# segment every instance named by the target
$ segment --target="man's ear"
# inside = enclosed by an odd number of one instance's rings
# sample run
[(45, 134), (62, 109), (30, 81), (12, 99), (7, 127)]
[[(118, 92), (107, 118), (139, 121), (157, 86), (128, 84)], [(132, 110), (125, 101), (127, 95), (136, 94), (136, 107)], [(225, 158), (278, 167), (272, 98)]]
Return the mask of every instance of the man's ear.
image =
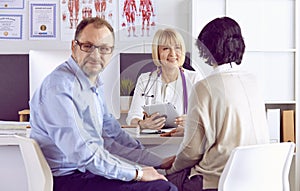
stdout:
[(73, 51), (75, 51), (75, 47), (76, 45), (75, 40), (72, 40), (71, 45), (72, 52)]

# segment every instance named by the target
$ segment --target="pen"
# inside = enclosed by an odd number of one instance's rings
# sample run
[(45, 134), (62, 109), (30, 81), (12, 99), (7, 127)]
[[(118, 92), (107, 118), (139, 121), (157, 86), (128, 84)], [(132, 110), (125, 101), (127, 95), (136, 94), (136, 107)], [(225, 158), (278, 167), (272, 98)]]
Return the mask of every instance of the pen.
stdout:
[(144, 116), (147, 118), (151, 117), (152, 116), (147, 114), (149, 113), (143, 112)]
[(157, 134), (161, 134), (166, 132), (159, 129), (158, 131), (157, 129)]

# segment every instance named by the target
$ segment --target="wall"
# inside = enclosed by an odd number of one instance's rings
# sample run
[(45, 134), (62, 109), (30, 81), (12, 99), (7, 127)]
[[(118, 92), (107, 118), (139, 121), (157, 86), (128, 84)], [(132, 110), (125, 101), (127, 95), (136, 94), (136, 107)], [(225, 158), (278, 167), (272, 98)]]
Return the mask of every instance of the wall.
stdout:
[[(61, 23), (57, 22), (57, 39), (53, 40), (44, 41), (38, 40), (28, 40), (29, 13), (29, 9), (28, 4), (29, 0), (25, 0), (25, 9), (21, 11), (17, 11), (24, 14), (24, 29), (23, 27), (24, 35), (24, 40), (8, 41), (0, 41), (1, 44), (0, 49), (0, 54), (24, 54), (28, 53), (30, 49), (45, 50), (53, 49), (56, 50), (64, 50), (70, 48), (70, 42), (62, 41), (60, 39), (60, 24)], [(173, 27), (178, 29), (187, 40), (188, 22), (188, 1), (184, 0), (156, 0), (159, 20), (157, 20), (157, 27)], [(117, 51), (119, 50), (123, 52), (150, 52), (149, 45), (149, 41), (124, 42), (120, 42), (116, 42)], [(5, 13), (15, 14), (16, 10), (5, 10)], [(60, 12), (57, 10), (57, 15), (56, 20), (59, 21)], [(50, 1), (59, 3), (59, 0), (54, 0)], [(42, 0), (36, 2), (43, 2)]]
[[(28, 56), (29, 50), (69, 50), (71, 42), (61, 40), (60, 36), (61, 32), (60, 23), (57, 21), (57, 38), (53, 40), (28, 40), (29, 30), (29, 0), (25, 0), (25, 6), (24, 10), (5, 10), (0, 13), (19, 14), (23, 14), (23, 40), (9, 40), (11, 41), (0, 40), (0, 110), (0, 120), (18, 120), (18, 111), (28, 108), (29, 92), (29, 67)], [(188, 30), (188, 20), (189, 16), (188, 9), (188, 1), (184, 0), (156, 0), (157, 6), (157, 14), (159, 19), (157, 19), (157, 28), (173, 27), (179, 30), (184, 37), (187, 44), (189, 39)], [(134, 52), (138, 53), (151, 52), (150, 46), (151, 40), (123, 42), (116, 38), (116, 48), (115, 53), (126, 52)], [(59, 21), (60, 12), (58, 8), (57, 13), (56, 20)], [(59, 0), (51, 0), (51, 2), (57, 2), (59, 7)], [(43, 0), (39, 0), (38, 2), (43, 2)], [(186, 47), (190, 47), (188, 43)]]

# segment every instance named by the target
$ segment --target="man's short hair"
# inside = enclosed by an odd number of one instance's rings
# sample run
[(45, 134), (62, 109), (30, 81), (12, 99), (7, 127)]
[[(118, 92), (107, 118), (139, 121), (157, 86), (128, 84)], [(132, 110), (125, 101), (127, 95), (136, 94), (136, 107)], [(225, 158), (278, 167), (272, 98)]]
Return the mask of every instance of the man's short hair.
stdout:
[(93, 23), (94, 27), (96, 28), (100, 28), (104, 26), (108, 28), (111, 32), (113, 36), (114, 40), (115, 39), (114, 32), (114, 30), (112, 26), (105, 20), (98, 17), (90, 17), (92, 18), (87, 18), (82, 20), (78, 25), (76, 29), (75, 36), (74, 35), (74, 40), (78, 40), (79, 37), (84, 28), (89, 24)]

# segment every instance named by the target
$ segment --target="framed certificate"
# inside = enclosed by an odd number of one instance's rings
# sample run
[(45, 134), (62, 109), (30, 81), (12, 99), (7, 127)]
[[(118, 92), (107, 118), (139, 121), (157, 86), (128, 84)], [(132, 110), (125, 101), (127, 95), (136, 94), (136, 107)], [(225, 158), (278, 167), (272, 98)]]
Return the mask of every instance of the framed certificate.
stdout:
[(42, 39), (56, 38), (56, 10), (57, 4), (55, 3), (37, 3), (33, 2), (31, 3), (30, 4), (30, 24), (29, 39), (37, 39), (35, 38)]
[(4, 14), (0, 14), (0, 39), (22, 39), (22, 34), (23, 16), (21, 15), (14, 15)]
[(1, 0), (0, 3), (0, 9), (24, 9), (24, 0)]

